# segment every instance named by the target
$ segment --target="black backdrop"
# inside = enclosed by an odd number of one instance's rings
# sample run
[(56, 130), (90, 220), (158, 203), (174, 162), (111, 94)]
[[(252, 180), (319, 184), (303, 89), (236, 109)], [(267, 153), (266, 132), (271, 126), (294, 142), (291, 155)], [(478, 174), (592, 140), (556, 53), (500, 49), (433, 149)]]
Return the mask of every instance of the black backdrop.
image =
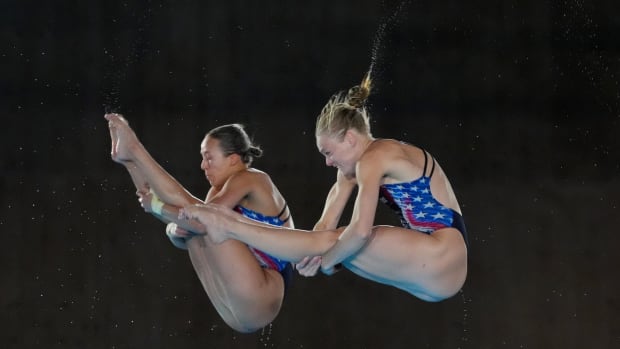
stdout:
[[(2, 102), (0, 245), (1, 343), (9, 348), (180, 348), (615, 348), (620, 346), (620, 304), (618, 275), (620, 172), (619, 124), (620, 6), (615, 1), (436, 1), (327, 1), (298, 3), (167, 1), (6, 1), (0, 7), (0, 62)], [(374, 136), (401, 139), (428, 148), (451, 178), (470, 231), (470, 273), (461, 294), (440, 303), (425, 303), (395, 289), (363, 280), (347, 272), (307, 279), (297, 277), (278, 318), (261, 332), (243, 335), (230, 330), (217, 316), (194, 274), (186, 254), (168, 244), (159, 222), (142, 212), (125, 169), (109, 160), (109, 137), (103, 116), (106, 106), (125, 114), (149, 151), (192, 192), (201, 197), (209, 189), (199, 168), (199, 144), (206, 130), (223, 123), (242, 122), (266, 154), (254, 165), (270, 173), (288, 200), (299, 227), (310, 228), (318, 217), (334, 174), (313, 146), (314, 119), (331, 93), (353, 86), (373, 62), (377, 87), (370, 101)], [(396, 223), (393, 217), (380, 207), (378, 223)]]

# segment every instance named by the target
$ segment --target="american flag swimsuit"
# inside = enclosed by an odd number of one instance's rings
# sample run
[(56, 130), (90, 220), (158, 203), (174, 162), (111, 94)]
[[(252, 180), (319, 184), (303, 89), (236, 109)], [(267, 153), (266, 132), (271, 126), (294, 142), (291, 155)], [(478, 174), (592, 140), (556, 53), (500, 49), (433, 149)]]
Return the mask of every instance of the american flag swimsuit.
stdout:
[(452, 209), (446, 207), (437, 201), (433, 196), (430, 189), (430, 182), (435, 166), (435, 161), (431, 156), (432, 162), (432, 166), (428, 175), (426, 174), (428, 157), (426, 151), (422, 150), (425, 157), (425, 163), (422, 176), (410, 182), (387, 184), (382, 185), (380, 189), (380, 201), (384, 203), (394, 210), (399, 217), (403, 227), (423, 232), (429, 234), (439, 229), (449, 227), (453, 227), (459, 230), (467, 244), (467, 233), (462, 216), (457, 212)]
[[(291, 217), (289, 216), (283, 220), (279, 217), (285, 212), (286, 205), (279, 215), (275, 216), (265, 216), (260, 213), (248, 209), (242, 206), (238, 205), (234, 208), (234, 210), (246, 217), (256, 221), (276, 226), (281, 226)], [(248, 246), (262, 267), (276, 270), (277, 271), (281, 272), (291, 263), (279, 259), (272, 256), (251, 246)]]

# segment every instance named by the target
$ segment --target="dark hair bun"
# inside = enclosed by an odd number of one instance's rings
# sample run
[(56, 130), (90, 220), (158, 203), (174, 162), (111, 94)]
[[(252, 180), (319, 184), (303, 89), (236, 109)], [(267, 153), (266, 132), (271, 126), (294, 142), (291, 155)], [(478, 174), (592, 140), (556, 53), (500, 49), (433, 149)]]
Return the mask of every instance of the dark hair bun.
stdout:
[(259, 147), (254, 146), (250, 146), (247, 152), (247, 154), (251, 156), (252, 158), (256, 158), (261, 157), (261, 156), (263, 152)]

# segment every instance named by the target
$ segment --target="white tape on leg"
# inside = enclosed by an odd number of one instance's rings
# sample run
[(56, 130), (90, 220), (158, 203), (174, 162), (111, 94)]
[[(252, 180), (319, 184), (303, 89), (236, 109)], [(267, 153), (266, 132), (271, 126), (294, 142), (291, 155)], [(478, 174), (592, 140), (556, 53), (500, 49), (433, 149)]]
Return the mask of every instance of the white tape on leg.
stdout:
[(178, 236), (176, 233), (177, 227), (178, 227), (176, 223), (170, 222), (166, 227), (166, 234), (174, 246), (180, 249), (187, 250), (186, 238)]

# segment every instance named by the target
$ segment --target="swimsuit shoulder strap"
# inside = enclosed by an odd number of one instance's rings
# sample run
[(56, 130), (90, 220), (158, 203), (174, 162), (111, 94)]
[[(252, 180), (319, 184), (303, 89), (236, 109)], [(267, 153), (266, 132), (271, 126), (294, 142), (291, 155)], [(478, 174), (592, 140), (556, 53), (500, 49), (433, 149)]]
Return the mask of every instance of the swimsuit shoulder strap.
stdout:
[[(427, 177), (429, 178), (433, 175), (435, 167), (435, 160), (426, 150), (421, 148), (422, 151), (424, 155), (424, 162), (423, 175)], [(429, 176), (426, 175), (427, 169), (428, 156), (429, 158), (430, 156), (432, 163), (430, 173), (427, 175)]]
[(428, 176), (430, 178), (431, 178), (434, 172), (436, 162), (435, 161), (434, 157), (433, 157), (429, 155), (431, 157), (432, 163), (431, 171), (430, 172)]
[[(277, 216), (279, 218), (284, 214), (288, 206), (286, 202), (285, 203), (285, 204), (281, 211), (280, 212)], [(283, 223), (289, 220), (291, 216), (290, 214), (284, 219), (282, 219), (282, 221)]]
[(423, 176), (426, 176), (427, 166), (427, 159), (428, 161), (427, 152), (422, 148), (420, 148), (423, 153), (424, 157), (424, 163), (423, 172)]

